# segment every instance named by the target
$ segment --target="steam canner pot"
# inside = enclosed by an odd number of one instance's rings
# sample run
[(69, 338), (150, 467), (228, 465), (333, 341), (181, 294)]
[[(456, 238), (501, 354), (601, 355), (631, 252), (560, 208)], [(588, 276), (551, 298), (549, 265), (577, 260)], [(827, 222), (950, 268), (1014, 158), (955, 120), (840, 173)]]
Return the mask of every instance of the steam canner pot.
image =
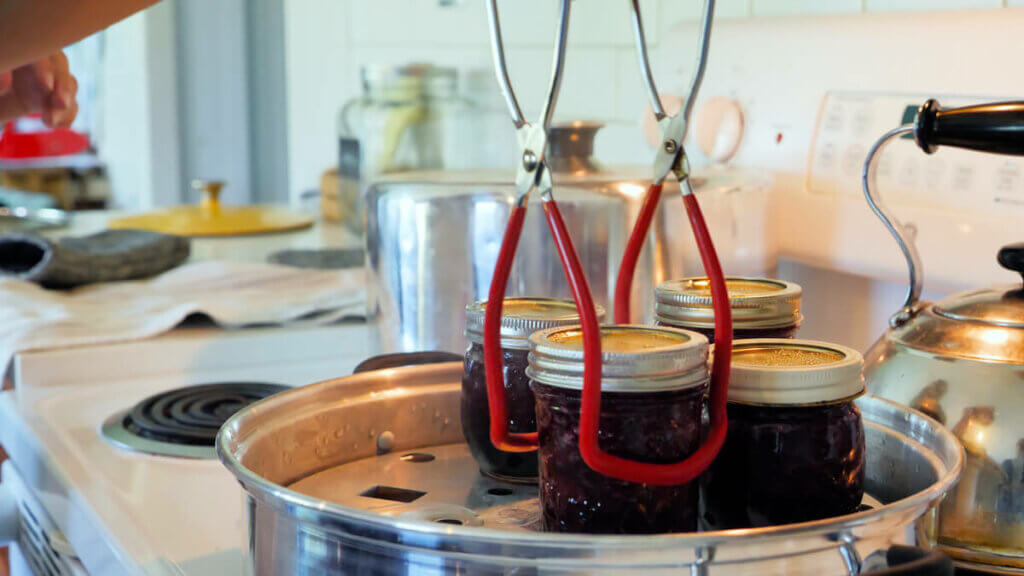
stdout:
[[(433, 350), (460, 352), (467, 346), (462, 331), (466, 304), (486, 299), (503, 232), (517, 196), (512, 171), (478, 171), (412, 172), (387, 176), (370, 187), (366, 201), (367, 219), (368, 318), (379, 336), (382, 352)], [(613, 314), (612, 296), (619, 263), (650, 178), (648, 169), (603, 167), (592, 158), (593, 144), (602, 125), (584, 121), (551, 126), (547, 159), (558, 187), (558, 201), (597, 303)], [(719, 249), (729, 268), (758, 276), (776, 265), (764, 252), (771, 178), (758, 172), (721, 168), (690, 177), (711, 226), (734, 233), (720, 236)], [(677, 183), (667, 182), (651, 232), (639, 261), (632, 291), (632, 318), (650, 319), (655, 285), (664, 280), (702, 273), (693, 240), (677, 232), (688, 227)], [(531, 202), (506, 296), (571, 297), (538, 200)]]
[(287, 574), (371, 574), (375, 576), (638, 575), (678, 576), (682, 574), (717, 576), (760, 574), (851, 575), (869, 571), (893, 544), (933, 544), (937, 503), (959, 474), (964, 453), (951, 432), (923, 414), (870, 395), (857, 399), (865, 424), (866, 451), (865, 488), (875, 508), (826, 520), (755, 529), (646, 536), (538, 533), (537, 486), (507, 484), (482, 475), (460, 432), (461, 362), (373, 371), (289, 390), (243, 409), (227, 422), (218, 436), (218, 455), (246, 491), (247, 522), (246, 568), (257, 576)]

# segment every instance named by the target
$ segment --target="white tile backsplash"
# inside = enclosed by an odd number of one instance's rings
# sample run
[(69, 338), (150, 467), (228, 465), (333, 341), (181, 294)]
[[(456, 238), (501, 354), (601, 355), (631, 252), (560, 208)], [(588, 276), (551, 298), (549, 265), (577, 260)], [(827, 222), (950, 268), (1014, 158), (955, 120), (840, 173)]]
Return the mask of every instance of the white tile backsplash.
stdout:
[(868, 12), (903, 11), (928, 11), (974, 9), (989, 9), (1002, 7), (1004, 0), (865, 0), (865, 7)]
[[(293, 196), (317, 186), (321, 172), (335, 164), (335, 117), (343, 102), (359, 92), (359, 68), (366, 64), (396, 64), (417, 61), (455, 66), (461, 70), (491, 70), (485, 0), (464, 0), (444, 6), (437, 0), (293, 0), (285, 3), (290, 190)], [(647, 103), (636, 63), (629, 3), (624, 0), (573, 0), (567, 71), (556, 115), (558, 119), (585, 118), (609, 123), (598, 146), (598, 156), (628, 156), (643, 140), (638, 127)], [(549, 76), (557, 4), (555, 0), (498, 0), (511, 74), (525, 112), (533, 119), (539, 111)], [(703, 5), (702, 0), (640, 0), (656, 79), (662, 93), (680, 94), (686, 89), (696, 46), (665, 50), (673, 35), (697, 25)], [(717, 0), (717, 19), (738, 19), (785, 15), (858, 13), (867, 11), (993, 8), (1004, 4), (1024, 6), (1024, 0)], [(727, 56), (717, 55), (712, 43), (712, 66)]]
[(772, 16), (818, 14), (858, 13), (862, 11), (862, 0), (753, 0), (753, 16)]

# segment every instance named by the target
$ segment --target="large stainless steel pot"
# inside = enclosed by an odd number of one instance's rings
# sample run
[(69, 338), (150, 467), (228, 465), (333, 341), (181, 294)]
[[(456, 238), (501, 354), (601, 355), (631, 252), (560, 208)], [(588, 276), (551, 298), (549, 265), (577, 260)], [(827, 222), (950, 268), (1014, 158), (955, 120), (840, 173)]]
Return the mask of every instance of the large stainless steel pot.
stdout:
[(217, 452), (247, 492), (249, 537), (247, 566), (255, 575), (326, 574), (392, 576), (640, 574), (855, 574), (891, 545), (919, 540), (927, 545), (935, 532), (933, 508), (960, 471), (964, 453), (952, 434), (936, 422), (895, 403), (869, 396), (857, 400), (865, 419), (867, 449), (866, 490), (881, 503), (877, 509), (826, 520), (770, 528), (653, 536), (599, 536), (541, 533), (529, 530), (536, 507), (536, 488), (503, 484), (480, 475), (462, 437), (459, 421), (462, 367), (460, 362), (370, 372), (290, 390), (244, 409), (229, 420), (218, 435)]
[[(966, 465), (959, 484), (942, 505), (939, 544), (961, 566), (999, 574), (1024, 574), (1024, 354), (1024, 291), (1020, 284), (979, 289), (956, 294), (935, 303), (919, 301), (923, 279), (921, 263), (910, 236), (879, 200), (874, 182), (874, 161), (886, 144), (902, 134), (913, 133), (919, 145), (929, 154), (942, 144), (1000, 153), (1024, 154), (1024, 103), (1005, 103), (942, 111), (933, 99), (922, 106), (914, 123), (886, 134), (869, 154), (864, 171), (865, 193), (870, 204), (896, 238), (906, 258), (909, 267), (910, 287), (905, 304), (890, 320), (891, 328), (876, 342), (865, 358), (865, 376), (869, 392), (915, 407), (950, 427), (966, 448)], [(1024, 273), (1024, 245), (1003, 247), (997, 260), (1008, 269)]]
[[(382, 352), (437, 350), (460, 352), (466, 347), (463, 332), (465, 305), (486, 298), (505, 227), (517, 195), (511, 171), (405, 173), (387, 177), (370, 188), (367, 199), (368, 320), (378, 329)], [(650, 178), (649, 170), (604, 170), (591, 159), (594, 137), (600, 124), (574, 123), (551, 128), (548, 161), (552, 167), (557, 200), (578, 252), (595, 299), (612, 314), (611, 304), (619, 262)], [(776, 265), (768, 205), (770, 180), (762, 174), (720, 168), (700, 173), (693, 179), (725, 268), (734, 274), (763, 275)], [(647, 245), (638, 263), (633, 290), (633, 319), (651, 318), (654, 286), (664, 279), (702, 274), (698, 253), (691, 237), (677, 184), (666, 190)], [(529, 211), (509, 283), (509, 296), (572, 297), (539, 205)]]

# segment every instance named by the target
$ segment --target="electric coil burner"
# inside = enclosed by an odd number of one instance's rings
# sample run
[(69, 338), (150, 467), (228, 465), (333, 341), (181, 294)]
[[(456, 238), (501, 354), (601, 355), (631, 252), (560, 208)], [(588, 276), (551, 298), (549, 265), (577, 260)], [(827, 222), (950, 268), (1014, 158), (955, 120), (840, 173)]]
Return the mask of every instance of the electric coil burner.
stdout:
[(262, 383), (215, 383), (174, 389), (146, 398), (127, 411), (114, 414), (101, 426), (104, 439), (121, 448), (157, 455), (190, 458), (216, 458), (214, 447), (218, 430), (229, 417), (248, 405), (288, 388), (282, 385)]

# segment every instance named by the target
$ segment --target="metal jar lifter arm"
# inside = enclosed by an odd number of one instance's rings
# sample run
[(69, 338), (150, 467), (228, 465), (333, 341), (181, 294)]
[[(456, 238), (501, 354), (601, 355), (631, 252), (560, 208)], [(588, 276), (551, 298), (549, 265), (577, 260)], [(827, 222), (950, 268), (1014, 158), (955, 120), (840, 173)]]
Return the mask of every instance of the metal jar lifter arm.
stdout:
[(930, 99), (920, 107), (913, 123), (901, 126), (886, 133), (872, 146), (866, 158), (862, 172), (862, 183), (865, 197), (869, 205), (896, 240), (907, 263), (909, 286), (905, 300), (900, 310), (890, 318), (890, 325), (896, 328), (914, 317), (918, 311), (923, 282), (922, 263), (912, 237), (883, 203), (877, 191), (877, 160), (887, 145), (903, 134), (912, 133), (917, 144), (925, 153), (932, 154), (942, 145), (1000, 154), (1024, 156), (1024, 102), (1011, 102), (984, 104), (943, 110), (935, 99)]
[[(715, 4), (714, 0), (705, 0), (696, 66), (682, 110), (675, 116), (668, 115), (663, 108), (650, 65), (642, 19), (638, 0), (631, 0), (634, 32), (639, 67), (652, 109), (662, 138), (655, 162), (653, 180), (646, 194), (623, 255), (616, 280), (614, 299), (614, 315), (616, 324), (626, 324), (630, 322), (632, 284), (639, 255), (645, 243), (650, 226), (660, 201), (663, 181), (677, 164), (681, 164), (684, 179), (687, 173), (683, 141), (686, 135), (689, 121), (706, 69)], [(684, 187), (684, 195), (692, 194), (688, 182)]]
[(488, 0), (488, 8), (492, 51), (496, 75), (514, 123), (521, 152), (516, 174), (517, 200), (508, 222), (491, 282), (485, 314), (483, 337), (483, 350), (489, 409), (491, 442), (497, 449), (512, 452), (523, 452), (537, 449), (537, 433), (509, 433), (508, 428), (507, 405), (500, 338), (500, 326), (504, 295), (526, 213), (529, 195), (534, 190), (538, 191), (543, 201), (544, 210), (582, 323), (584, 359), (584, 380), (595, 387), (600, 388), (601, 362), (600, 330), (591, 293), (573, 244), (552, 193), (551, 174), (545, 158), (547, 137), (558, 96), (564, 65), (571, 0), (561, 0), (558, 30), (550, 82), (539, 124), (533, 125), (526, 121), (517, 101), (509, 78), (504, 52), (496, 0)]
[(725, 440), (727, 428), (726, 406), (728, 381), (731, 361), (732, 333), (731, 312), (723, 273), (701, 210), (691, 187), (686, 156), (683, 144), (690, 115), (705, 72), (714, 10), (714, 0), (705, 1), (697, 63), (683, 110), (675, 116), (668, 116), (662, 107), (650, 67), (638, 1), (632, 0), (633, 21), (640, 67), (662, 137), (662, 143), (655, 159), (653, 179), (626, 248), (616, 284), (615, 301), (615, 319), (617, 323), (629, 323), (631, 285), (636, 263), (658, 204), (664, 180), (671, 172), (679, 181), (684, 203), (710, 284), (715, 318), (716, 347), (711, 376), (710, 409), (711, 429), (707, 439), (696, 452), (680, 462), (668, 464), (641, 463), (614, 456), (601, 450), (598, 439), (601, 393), (599, 384), (584, 380), (581, 405), (580, 450), (584, 460), (595, 471), (621, 480), (658, 485), (676, 485), (690, 482), (702, 473), (716, 457)]

